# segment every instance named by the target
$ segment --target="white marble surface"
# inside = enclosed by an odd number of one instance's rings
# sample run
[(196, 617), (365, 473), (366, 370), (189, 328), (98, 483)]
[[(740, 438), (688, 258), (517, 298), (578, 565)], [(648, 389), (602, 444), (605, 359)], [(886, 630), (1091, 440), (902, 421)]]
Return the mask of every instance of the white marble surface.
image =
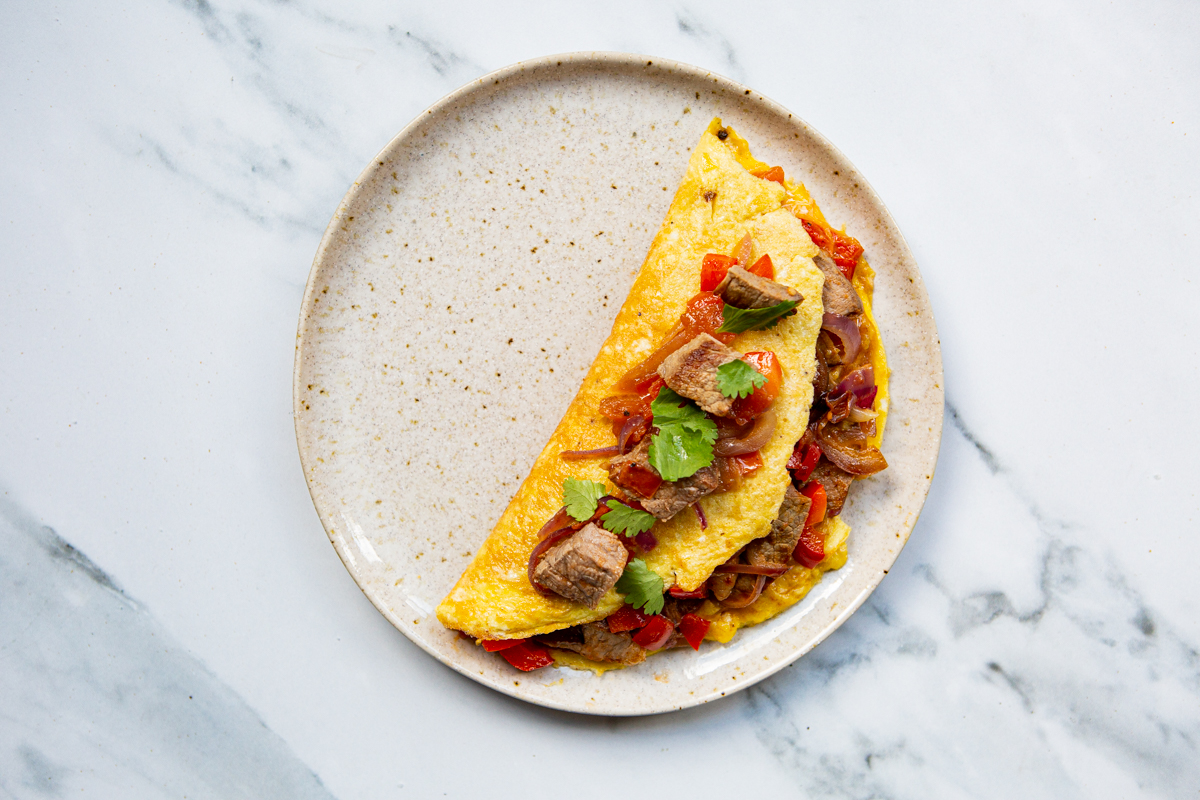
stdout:
[[(1194, 3), (942, 5), (852, 4), (526, 6), (264, 3), (3, 4), (1, 201), (0, 410), (0, 797), (275, 797), (518, 796), (569, 784), (581, 798), (660, 788), (691, 797), (743, 792), (808, 797), (1194, 797), (1200, 782), (1200, 609), (1196, 586), (1200, 423), (1186, 409), (1196, 395), (1200, 243), (1200, 9)], [(948, 409), (941, 462), (925, 512), (896, 567), (864, 608), (810, 656), (746, 693), (689, 712), (611, 721), (545, 711), (499, 696), (443, 668), (397, 633), (362, 596), (327, 543), (302, 482), (289, 412), (292, 353), (301, 292), (322, 228), (355, 174), (405, 122), (442, 94), (489, 70), (533, 55), (595, 49), (636, 51), (696, 63), (743, 81), (786, 105), (840, 145), (888, 202), (923, 268), (943, 339)]]

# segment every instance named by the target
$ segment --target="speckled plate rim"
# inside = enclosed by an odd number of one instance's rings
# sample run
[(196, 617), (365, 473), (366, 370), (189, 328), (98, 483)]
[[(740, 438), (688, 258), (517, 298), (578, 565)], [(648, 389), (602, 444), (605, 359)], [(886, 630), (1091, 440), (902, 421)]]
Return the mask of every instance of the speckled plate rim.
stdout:
[[(425, 119), (486, 87), (490, 89), (533, 70), (569, 63), (577, 67), (590, 62), (598, 68), (652, 64), (707, 81), (733, 95), (744, 95), (763, 113), (787, 119), (847, 171), (845, 178), (855, 182), (856, 190), (890, 228), (890, 237), (912, 266), (912, 282), (933, 332), (931, 381), (935, 392), (926, 400), (936, 400), (938, 410), (930, 444), (934, 454), (917, 503), (900, 533), (901, 542), (887, 567), (895, 561), (914, 528), (931, 485), (940, 449), (944, 404), (942, 362), (932, 308), (914, 257), (889, 210), (873, 187), (834, 144), (785, 107), (738, 82), (705, 69), (669, 59), (621, 52), (583, 51), (552, 55), (521, 61), (486, 74), (442, 97), (415, 117), (388, 142), (364, 168), (340, 202), (321, 239), (306, 284), (298, 326), (293, 376), (293, 417), (299, 454), (309, 493), (327, 535), (351, 577), (378, 611), (419, 648), (464, 676), (514, 698), (556, 710), (603, 716), (638, 716), (665, 713), (696, 706), (739, 692), (769, 677), (811, 651), (858, 610), (887, 574), (886, 568), (874, 573), (860, 592), (843, 605), (836, 617), (790, 654), (768, 664), (726, 691), (693, 698), (687, 702), (640, 708), (606, 708), (531, 696), (510, 681), (491, 681), (406, 632), (396, 614), (362, 584), (345, 538), (331, 535), (335, 523), (321, 503), (311, 479), (310, 465), (301, 437), (301, 386), (306, 328), (311, 318), (317, 281), (348, 209), (353, 205), (374, 171), (404, 144)], [(772, 639), (784, 635), (792, 625), (773, 632)], [(749, 651), (738, 658), (744, 659), (753, 654)]]

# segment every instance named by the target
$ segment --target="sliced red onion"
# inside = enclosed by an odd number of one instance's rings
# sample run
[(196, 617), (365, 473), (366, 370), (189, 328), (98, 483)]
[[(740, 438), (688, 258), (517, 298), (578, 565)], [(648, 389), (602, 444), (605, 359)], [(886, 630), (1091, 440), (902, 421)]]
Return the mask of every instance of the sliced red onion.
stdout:
[(731, 459), (719, 457), (715, 459), (714, 463), (718, 468), (720, 475), (721, 483), (717, 491), (720, 492), (725, 492), (737, 489), (742, 484), (742, 476), (740, 471)]
[(852, 390), (856, 397), (856, 404), (862, 407), (870, 407), (870, 403), (864, 401), (869, 393), (872, 402), (874, 398), (874, 390), (877, 390), (874, 379), (873, 368), (869, 366), (852, 371), (845, 376), (831, 394), (836, 396)]
[(867, 422), (878, 417), (880, 412), (872, 410), (859, 408), (856, 404), (852, 404), (849, 410), (848, 419), (852, 422), (856, 423), (863, 422)]
[(766, 582), (766, 575), (759, 575), (752, 590), (743, 597), (736, 599), (732, 596), (721, 602), (726, 608), (742, 608), (748, 606), (758, 599), (762, 592)]
[(878, 386), (873, 386), (862, 394), (855, 393), (857, 396), (856, 405), (864, 409), (872, 409), (878, 392)]
[(720, 439), (714, 444), (713, 451), (715, 455), (724, 457), (748, 454), (760, 450), (770, 439), (775, 430), (777, 417), (774, 408), (770, 407), (756, 418), (754, 425), (744, 437), (739, 439)]
[(641, 549), (647, 552), (653, 550), (658, 544), (657, 540), (649, 530), (636, 534), (634, 540)]
[(565, 451), (560, 454), (560, 457), (565, 460), (583, 460), (602, 457), (616, 456), (621, 454), (620, 446), (609, 446), (607, 447), (583, 451)]
[[(877, 473), (887, 467), (886, 460), (878, 449), (873, 447), (859, 447), (857, 442), (850, 439), (851, 432), (825, 426), (819, 426), (817, 431), (818, 445), (827, 459), (840, 469), (857, 477), (863, 477)], [(854, 433), (862, 437), (862, 431), (856, 427)]]
[(745, 574), (774, 577), (778, 577), (786, 572), (788, 568), (786, 565), (769, 564), (767, 565), (753, 565), (737, 563), (727, 563), (717, 567), (714, 571), (718, 573), (724, 573)]
[(539, 531), (537, 535), (539, 541), (544, 539), (550, 534), (562, 528), (571, 526), (575, 521), (568, 513), (565, 506), (557, 511), (543, 526)]
[(645, 436), (647, 427), (647, 418), (640, 414), (634, 414), (625, 420), (619, 434), (617, 447), (620, 454), (627, 453), (630, 448), (626, 446), (631, 444), (630, 437), (636, 436), (632, 444), (636, 444)]
[(543, 555), (551, 548), (560, 543), (574, 533), (575, 529), (570, 527), (566, 527), (553, 532), (539, 543), (532, 551), (528, 564), (528, 578), (531, 585), (540, 592), (547, 594), (548, 592), (535, 581), (534, 576), (535, 570)]
[(838, 339), (843, 351), (843, 363), (851, 363), (858, 354), (861, 347), (861, 335), (856, 320), (850, 317), (825, 313), (822, 320), (822, 329)]
[(702, 531), (707, 528), (707, 521), (703, 511), (698, 501), (692, 505), (696, 515)]

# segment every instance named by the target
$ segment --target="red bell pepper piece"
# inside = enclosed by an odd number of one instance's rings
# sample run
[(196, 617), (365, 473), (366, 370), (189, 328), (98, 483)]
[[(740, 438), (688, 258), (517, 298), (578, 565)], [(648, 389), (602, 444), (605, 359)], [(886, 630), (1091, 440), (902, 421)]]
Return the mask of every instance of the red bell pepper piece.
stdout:
[(665, 645), (674, 631), (674, 626), (669, 619), (661, 615), (654, 615), (641, 630), (632, 637), (634, 643), (648, 650), (657, 650)]
[(801, 494), (807, 497), (812, 501), (805, 524), (805, 528), (811, 528), (820, 523), (825, 517), (827, 505), (827, 496), (824, 487), (817, 481), (807, 483), (801, 490)]
[(769, 254), (765, 254), (751, 266), (748, 267), (748, 271), (758, 276), (773, 280), (775, 275), (772, 261)]
[(745, 354), (742, 359), (767, 378), (766, 382), (757, 388), (747, 397), (735, 399), (733, 404), (732, 415), (739, 424), (745, 424), (766, 410), (771, 405), (781, 389), (783, 378), (782, 367), (774, 351), (753, 351)]
[(694, 650), (698, 650), (711, 624), (709, 620), (704, 619), (693, 613), (689, 613), (683, 616), (680, 622), (679, 628), (686, 641)]
[(786, 466), (791, 472), (796, 483), (803, 484), (807, 483), (821, 456), (821, 452), (818, 446), (814, 444), (809, 444), (802, 447), (802, 443), (798, 442), (794, 451)]
[(622, 465), (619, 470), (618, 479), (613, 482), (628, 488), (645, 498), (653, 497), (662, 482), (662, 478), (648, 468), (635, 463), (630, 462)]
[(548, 648), (538, 643), (527, 640), (521, 640), (518, 644), (498, 652), (502, 657), (516, 669), (527, 672), (547, 666), (553, 663), (553, 659), (550, 655)]
[(852, 279), (858, 259), (863, 254), (864, 250), (860, 243), (852, 237), (836, 230), (832, 230), (829, 250), (835, 263), (848, 279)]
[(512, 639), (508, 640), (482, 640), (481, 644), (485, 651), (490, 652), (497, 652), (505, 650), (518, 645), (525, 641), (524, 639)]
[(708, 591), (707, 580), (694, 590), (689, 592), (684, 590), (676, 584), (668, 589), (668, 594), (673, 597), (679, 599), (703, 599), (707, 597)]
[(702, 291), (690, 299), (680, 320), (683, 330), (689, 340), (702, 333), (707, 333), (726, 344), (732, 341), (736, 334), (717, 332), (724, 322), (724, 300), (710, 292)]
[(706, 255), (702, 261), (700, 287), (703, 292), (713, 292), (725, 277), (728, 269), (736, 263), (736, 258), (720, 254), (711, 253)]
[(828, 250), (829, 248), (831, 237), (828, 229), (807, 220), (802, 219), (801, 222), (814, 244), (823, 250)]
[(751, 173), (757, 177), (784, 185), (785, 178), (785, 173), (782, 167), (775, 166), (765, 170), (756, 170)]
[(806, 526), (802, 532), (793, 553), (793, 558), (806, 568), (813, 568), (824, 559), (824, 539), (820, 532), (811, 527)]
[(753, 473), (763, 465), (763, 462), (759, 450), (752, 453), (727, 457), (727, 459), (743, 478)]
[(637, 384), (636, 388), (645, 406), (645, 414), (650, 415), (649, 407), (650, 403), (655, 399), (665, 384), (662, 378), (659, 375), (655, 374), (644, 381)]
[(627, 604), (608, 616), (606, 621), (611, 632), (618, 633), (642, 628), (651, 617)]

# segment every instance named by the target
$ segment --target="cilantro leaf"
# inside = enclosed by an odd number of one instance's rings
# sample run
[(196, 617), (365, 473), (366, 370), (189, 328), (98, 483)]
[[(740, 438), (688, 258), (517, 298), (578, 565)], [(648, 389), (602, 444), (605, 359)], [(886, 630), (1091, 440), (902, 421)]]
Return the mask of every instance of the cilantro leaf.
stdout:
[(615, 500), (611, 500), (606, 503), (610, 510), (600, 518), (605, 528), (613, 533), (621, 533), (628, 537), (647, 531), (656, 523), (656, 518), (648, 512), (636, 509)]
[(742, 398), (747, 397), (753, 393), (755, 389), (765, 384), (767, 379), (764, 375), (745, 361), (738, 359), (722, 365), (718, 367), (716, 379), (718, 388), (723, 395), (730, 398)]
[(651, 410), (654, 425), (660, 427), (665, 424), (697, 422), (706, 418), (703, 412), (688, 400), (665, 386), (660, 389), (659, 393), (651, 403)]
[(692, 476), (700, 470), (712, 464), (714, 460), (712, 442), (705, 439), (704, 434), (676, 425), (662, 427), (659, 432), (652, 437), (648, 454), (650, 463), (665, 481), (675, 481)]
[(716, 442), (718, 435), (716, 424), (692, 403), (664, 386), (652, 404), (653, 424), (659, 431), (651, 437), (649, 451), (649, 462), (665, 481), (674, 481), (688, 477), (713, 463), (714, 459), (712, 445)]
[(724, 308), (724, 321), (717, 333), (739, 333), (751, 330), (759, 330), (772, 327), (781, 319), (792, 314), (797, 305), (797, 301), (786, 301), (764, 308), (742, 309), (727, 304)]
[(604, 493), (604, 485), (598, 482), (568, 478), (564, 482), (564, 505), (569, 515), (577, 521), (584, 521), (590, 519), (598, 507), (598, 500)]
[(626, 602), (636, 608), (640, 608), (649, 614), (656, 614), (662, 611), (664, 604), (664, 582), (658, 574), (648, 568), (643, 559), (634, 559), (627, 564), (621, 577), (616, 584), (616, 591), (625, 595)]

